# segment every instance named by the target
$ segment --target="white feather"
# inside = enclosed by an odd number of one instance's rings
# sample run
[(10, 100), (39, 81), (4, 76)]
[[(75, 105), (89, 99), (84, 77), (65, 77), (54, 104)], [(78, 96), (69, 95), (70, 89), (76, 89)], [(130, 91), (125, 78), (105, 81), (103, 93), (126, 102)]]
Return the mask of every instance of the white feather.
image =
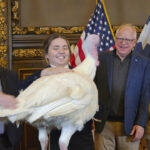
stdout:
[[(64, 73), (42, 77), (33, 82), (30, 86), (19, 94), (17, 98), (18, 102), (18, 108), (14, 110), (3, 110), (0, 112), (0, 116), (8, 116), (11, 121), (14, 122), (19, 120), (23, 120), (27, 121), (35, 126), (40, 129), (41, 134), (41, 128), (52, 128), (53, 126), (58, 128), (62, 128), (62, 134), (60, 138), (60, 149), (65, 142), (67, 147), (70, 139), (73, 133), (78, 130), (81, 130), (86, 122), (92, 118), (98, 109), (98, 94), (97, 89), (93, 80), (96, 70), (95, 60), (90, 54), (88, 45), (91, 41), (87, 38), (86, 42), (84, 45), (86, 52), (86, 58), (83, 63), (82, 63), (71, 72)], [(64, 137), (64, 130), (66, 133), (68, 129), (68, 135)], [(41, 139), (41, 135), (46, 135), (42, 133), (39, 138)], [(47, 143), (42, 141), (40, 143)], [(46, 137), (43, 139), (47, 139)]]

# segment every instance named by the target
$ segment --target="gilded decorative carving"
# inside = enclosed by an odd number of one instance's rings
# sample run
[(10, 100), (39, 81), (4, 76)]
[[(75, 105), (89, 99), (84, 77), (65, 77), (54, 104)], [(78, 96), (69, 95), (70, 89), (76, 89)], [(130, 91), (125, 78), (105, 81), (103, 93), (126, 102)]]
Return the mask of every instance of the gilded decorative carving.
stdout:
[(28, 28), (26, 27), (22, 28), (17, 25), (15, 26), (14, 26), (12, 30), (14, 31), (11, 33), (16, 34), (21, 34), (19, 35), (24, 34), (31, 34), (29, 33), (36, 34), (50, 34), (51, 32), (64, 33), (81, 33), (84, 29), (86, 27), (71, 27), (68, 29), (65, 27), (50, 27), (52, 28), (48, 27), (28, 27)]
[(39, 27), (41, 28), (37, 28), (32, 31), (35, 32), (37, 34), (50, 34), (50, 28), (48, 27)]
[(36, 27), (26, 27), (22, 28), (17, 25), (13, 27), (12, 29), (12, 31), (13, 29), (12, 34), (22, 35), (21, 34), (23, 35), (28, 34), (50, 34), (50, 28), (48, 27), (38, 27), (40, 28)]
[(8, 66), (7, 65), (7, 40), (6, 42), (7, 38), (7, 31), (6, 16), (7, 10), (6, 5), (6, 1), (2, 0), (0, 0), (0, 65), (4, 67)]
[(12, 34), (28, 34), (32, 33), (33, 34), (50, 34), (51, 32), (66, 33), (78, 33), (76, 32), (81, 33), (84, 29), (84, 27), (28, 27), (30, 28), (24, 27), (20, 27), (19, 22), (19, 0), (13, 0), (12, 3), (12, 17), (13, 15), (12, 20)]
[(7, 47), (5, 46), (0, 46), (0, 66), (6, 67), (7, 63), (6, 59), (7, 55)]
[(13, 5), (12, 9), (13, 19), (15, 20), (19, 20), (19, 16), (18, 12), (19, 4), (18, 0), (14, 0), (16, 1), (12, 1)]
[[(12, 25), (12, 33), (15, 34), (31, 34), (29, 33), (38, 34), (50, 34), (51, 32), (66, 33), (82, 33), (85, 28), (86, 27), (80, 26), (82, 27), (28, 27), (30, 28), (24, 27), (24, 28), (19, 26), (19, 0), (13, 0), (12, 3), (12, 12), (13, 16)], [(142, 30), (142, 26), (137, 26), (137, 31), (139, 34)], [(119, 26), (114, 25), (113, 28), (114, 33), (118, 27)], [(97, 2), (97, 0), (96, 0), (96, 4)]]
[[(27, 58), (40, 57), (44, 57), (44, 54), (42, 49), (14, 49), (13, 52), (13, 57), (18, 58)], [(75, 46), (73, 43), (71, 46), (71, 52), (73, 52), (73, 51), (75, 47)]]
[(16, 49), (14, 50), (13, 51), (13, 57), (22, 58), (28, 58), (39, 57), (43, 57), (43, 53), (41, 49)]
[(68, 29), (61, 27), (59, 27), (55, 28), (57, 27), (53, 27), (52, 26), (51, 31), (59, 33), (76, 33), (81, 32), (86, 28), (84, 27), (72, 27)]
[(23, 30), (19, 27), (18, 26), (14, 26), (12, 29), (12, 34), (27, 34), (27, 30)]

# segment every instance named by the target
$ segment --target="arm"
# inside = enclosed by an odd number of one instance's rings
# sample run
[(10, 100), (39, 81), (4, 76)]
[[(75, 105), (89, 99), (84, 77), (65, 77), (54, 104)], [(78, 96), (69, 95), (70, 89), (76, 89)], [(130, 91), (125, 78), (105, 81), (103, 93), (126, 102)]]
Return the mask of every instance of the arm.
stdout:
[(145, 69), (145, 71), (143, 79), (143, 84), (141, 89), (141, 93), (140, 102), (139, 104), (137, 117), (135, 123), (135, 125), (134, 125), (130, 134), (131, 135), (133, 135), (133, 141), (140, 140), (143, 136), (144, 132), (144, 128), (146, 125), (147, 120), (148, 116), (148, 106), (150, 98), (150, 63), (148, 63)]
[(146, 126), (146, 124), (148, 117), (148, 106), (150, 99), (150, 62), (149, 62), (146, 67), (145, 70), (144, 76), (143, 79), (143, 84), (141, 89), (140, 100), (139, 106), (138, 108), (138, 112), (135, 124), (144, 127)]
[(46, 76), (60, 73), (68, 72), (72, 72), (72, 70), (68, 68), (60, 67), (50, 67), (52, 68), (47, 68), (42, 70), (41, 72), (41, 76)]
[(23, 90), (27, 88), (31, 83), (32, 85), (32, 82), (36, 80), (40, 77), (41, 71), (37, 71), (37, 72), (29, 76), (24, 80), (21, 81), (19, 85), (19, 90)]
[(16, 108), (17, 101), (16, 100), (14, 96), (12, 95), (7, 94), (0, 92), (0, 106), (4, 107), (5, 108), (9, 108), (7, 109), (12, 108), (10, 109)]
[(98, 66), (96, 74), (95, 81), (96, 84), (98, 89), (99, 105), (99, 111), (95, 114), (94, 119), (95, 126), (96, 132), (99, 132), (100, 133), (103, 129), (109, 113), (111, 101), (110, 100), (110, 96), (108, 84), (107, 78), (107, 74), (106, 65), (105, 66), (104, 62), (100, 61), (100, 66)]
[[(11, 94), (9, 95), (3, 95), (10, 99), (13, 99), (14, 101), (15, 97), (14, 96), (16, 96), (17, 96), (18, 92), (18, 86), (19, 82), (17, 74), (11, 71), (5, 71), (4, 69), (3, 76), (3, 80), (0, 81), (2, 81), (3, 89), (4, 93)], [(21, 139), (23, 132), (22, 126), (21, 124), (18, 128), (16, 125), (17, 124), (13, 124), (9, 122), (5, 125), (5, 127), (4, 140), (5, 138), (9, 139), (6, 141), (11, 144), (13, 146), (17, 144)], [(3, 94), (2, 92), (1, 94)], [(14, 95), (13, 97), (12, 95), (13, 95)]]
[(19, 86), (19, 90), (22, 90), (23, 88), (23, 90), (27, 88), (31, 83), (32, 85), (32, 82), (43, 76), (55, 74), (65, 72), (72, 71), (70, 69), (66, 69), (62, 67), (58, 67), (52, 68), (48, 67), (50, 68), (46, 68), (41, 71), (39, 71), (29, 76), (24, 80), (20, 82)]

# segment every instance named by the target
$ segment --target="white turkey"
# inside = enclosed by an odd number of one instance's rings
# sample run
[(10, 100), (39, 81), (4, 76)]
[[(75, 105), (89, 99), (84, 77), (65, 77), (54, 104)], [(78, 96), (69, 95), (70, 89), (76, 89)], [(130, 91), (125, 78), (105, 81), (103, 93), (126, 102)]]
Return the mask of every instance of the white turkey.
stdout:
[(48, 138), (47, 133), (54, 127), (61, 129), (61, 135), (59, 141), (60, 150), (67, 150), (68, 145), (71, 137), (77, 130), (79, 131), (83, 129), (84, 124), (92, 118), (98, 109), (98, 94), (96, 86), (93, 81), (96, 71), (96, 65), (98, 65), (98, 61), (97, 46), (99, 42), (99, 37), (96, 35), (89, 35), (83, 44), (83, 48), (85, 52), (86, 57), (84, 61), (80, 65), (73, 69), (73, 72), (69, 72), (52, 75), (42, 77), (33, 82), (30, 86), (20, 93), (17, 98), (18, 104), (17, 108), (13, 110), (5, 109), (1, 109), (0, 113), (0, 117), (8, 117), (9, 120), (13, 122), (17, 121), (24, 120), (28, 122), (39, 129), (39, 140), (41, 144), (42, 150), (47, 150)]

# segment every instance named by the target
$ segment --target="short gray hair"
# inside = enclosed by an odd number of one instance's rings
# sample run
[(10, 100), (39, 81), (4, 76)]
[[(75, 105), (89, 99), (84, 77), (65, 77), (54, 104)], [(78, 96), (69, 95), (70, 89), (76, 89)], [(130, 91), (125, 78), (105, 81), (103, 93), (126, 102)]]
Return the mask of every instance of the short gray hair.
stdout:
[(121, 28), (122, 29), (124, 27), (129, 27), (133, 30), (134, 34), (134, 38), (137, 39), (137, 35), (136, 28), (134, 25), (130, 24), (124, 24), (120, 26), (119, 27), (116, 31), (116, 35), (115, 33), (116, 37), (117, 35)]

